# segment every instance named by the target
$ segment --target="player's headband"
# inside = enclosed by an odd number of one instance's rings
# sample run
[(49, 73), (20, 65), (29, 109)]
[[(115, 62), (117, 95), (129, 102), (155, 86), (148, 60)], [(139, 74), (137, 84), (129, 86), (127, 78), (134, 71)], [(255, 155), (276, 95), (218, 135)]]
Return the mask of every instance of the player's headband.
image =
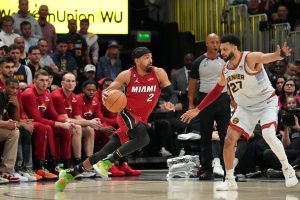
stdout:
[(132, 52), (131, 56), (133, 60), (136, 58), (138, 58), (144, 55), (144, 54), (151, 53), (151, 51), (146, 47), (139, 47), (135, 48)]

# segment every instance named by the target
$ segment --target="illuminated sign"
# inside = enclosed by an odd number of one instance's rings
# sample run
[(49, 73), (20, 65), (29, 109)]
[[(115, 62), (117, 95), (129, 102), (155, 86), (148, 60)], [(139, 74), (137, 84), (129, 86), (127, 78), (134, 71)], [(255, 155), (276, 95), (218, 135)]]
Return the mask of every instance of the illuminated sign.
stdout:
[[(90, 26), (88, 31), (93, 33), (102, 34), (128, 34), (128, 0), (29, 0), (29, 10), (36, 19), (38, 19), (38, 12), (40, 5), (47, 5), (49, 9), (48, 21), (55, 26), (57, 33), (68, 33), (67, 23), (69, 19), (76, 19), (78, 23), (78, 30), (79, 28), (79, 21), (86, 18), (89, 19)], [(5, 0), (5, 4), (2, 3), (0, 10), (0, 16), (11, 15), (19, 10), (18, 5), (19, 0)]]

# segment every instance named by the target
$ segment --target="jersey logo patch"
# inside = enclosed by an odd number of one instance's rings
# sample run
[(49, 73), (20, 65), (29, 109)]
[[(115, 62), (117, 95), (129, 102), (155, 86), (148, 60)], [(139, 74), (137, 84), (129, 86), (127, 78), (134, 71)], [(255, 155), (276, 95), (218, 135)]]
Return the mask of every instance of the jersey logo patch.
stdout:
[(239, 118), (236, 117), (232, 120), (233, 124), (238, 124), (239, 122)]

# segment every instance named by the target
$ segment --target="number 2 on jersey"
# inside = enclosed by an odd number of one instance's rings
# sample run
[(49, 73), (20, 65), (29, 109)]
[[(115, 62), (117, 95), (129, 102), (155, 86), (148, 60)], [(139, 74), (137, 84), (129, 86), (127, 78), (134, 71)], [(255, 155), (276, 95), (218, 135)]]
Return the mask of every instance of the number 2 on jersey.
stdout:
[(154, 93), (150, 93), (148, 99), (147, 97), (147, 102), (151, 102), (154, 96)]

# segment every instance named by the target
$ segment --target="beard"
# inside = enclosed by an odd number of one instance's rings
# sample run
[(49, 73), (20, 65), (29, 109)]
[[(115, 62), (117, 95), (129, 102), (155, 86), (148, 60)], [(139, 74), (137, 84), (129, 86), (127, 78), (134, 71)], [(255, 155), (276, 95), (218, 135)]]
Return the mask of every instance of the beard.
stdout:
[(151, 65), (147, 65), (146, 68), (146, 72), (149, 73), (150, 73), (152, 68)]
[(89, 101), (90, 101), (94, 98), (88, 95), (85, 95), (85, 99)]
[(232, 52), (231, 51), (227, 57), (224, 57), (224, 59), (226, 62), (230, 60), (234, 57), (234, 53)]

